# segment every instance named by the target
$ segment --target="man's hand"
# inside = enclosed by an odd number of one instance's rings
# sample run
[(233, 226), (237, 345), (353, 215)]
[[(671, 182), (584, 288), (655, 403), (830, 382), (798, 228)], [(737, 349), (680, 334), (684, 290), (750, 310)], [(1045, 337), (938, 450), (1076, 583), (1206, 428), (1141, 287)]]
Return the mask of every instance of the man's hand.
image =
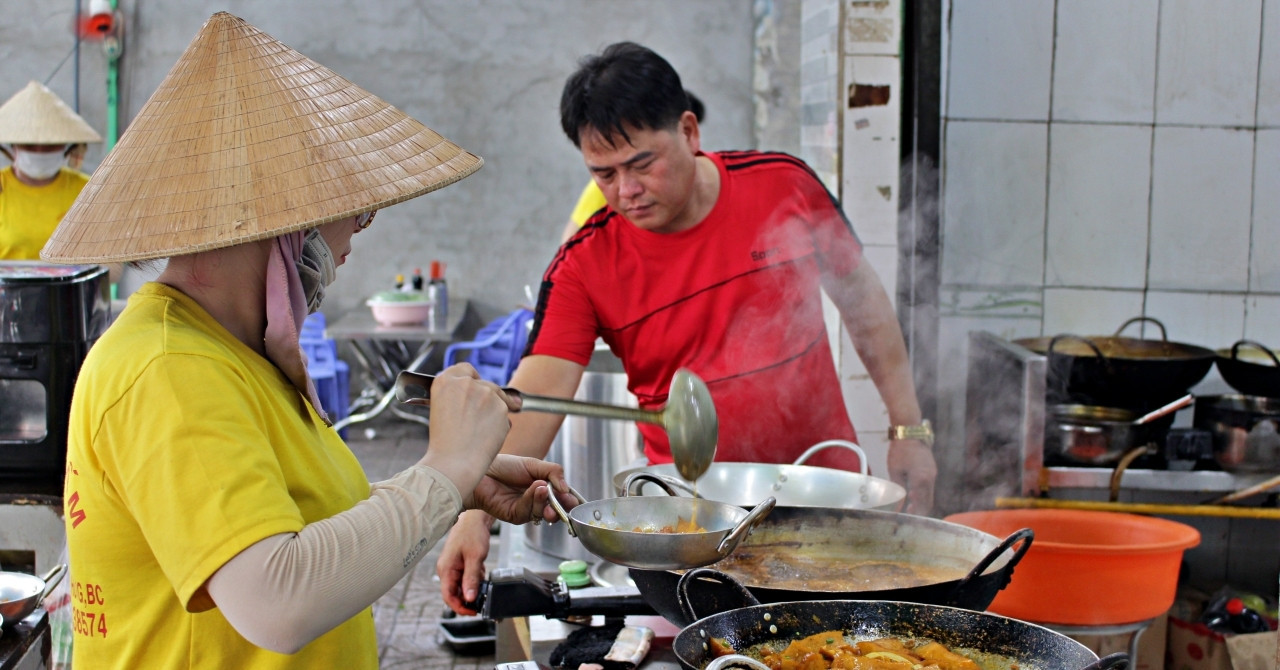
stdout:
[(919, 440), (904, 439), (891, 441), (887, 456), (887, 463), (891, 480), (903, 486), (907, 493), (907, 505), (904, 511), (911, 514), (926, 515), (932, 510), (934, 488), (937, 475), (937, 467), (931, 449)]

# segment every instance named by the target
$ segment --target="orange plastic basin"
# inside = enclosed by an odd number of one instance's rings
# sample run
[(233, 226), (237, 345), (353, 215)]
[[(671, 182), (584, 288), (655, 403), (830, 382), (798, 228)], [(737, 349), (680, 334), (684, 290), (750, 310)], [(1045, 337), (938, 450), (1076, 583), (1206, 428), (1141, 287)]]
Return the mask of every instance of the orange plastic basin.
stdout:
[(1009, 585), (999, 592), (989, 607), (991, 612), (1026, 621), (1070, 625), (1115, 625), (1144, 621), (1166, 612), (1174, 601), (1183, 551), (1200, 543), (1200, 533), (1191, 526), (1166, 519), (1110, 512), (1048, 509), (1015, 509), (958, 513), (944, 519), (1002, 537), (1022, 528), (1031, 528), (1035, 534), (1031, 548), (1015, 568)]

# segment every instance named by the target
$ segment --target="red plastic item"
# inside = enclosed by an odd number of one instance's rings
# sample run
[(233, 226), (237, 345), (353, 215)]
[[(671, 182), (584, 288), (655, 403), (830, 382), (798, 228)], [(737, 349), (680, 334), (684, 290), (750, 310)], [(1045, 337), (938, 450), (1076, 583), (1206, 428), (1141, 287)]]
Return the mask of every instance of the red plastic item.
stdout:
[(435, 280), (443, 279), (444, 268), (444, 264), (440, 261), (432, 261), (430, 268), (430, 279)]
[(1193, 527), (1166, 519), (1111, 512), (1048, 509), (1015, 509), (959, 513), (944, 519), (1001, 537), (1026, 527), (1036, 532), (1031, 548), (1015, 568), (1009, 585), (999, 592), (989, 608), (991, 612), (1030, 622), (1083, 626), (1134, 623), (1161, 615), (1173, 605), (1183, 551), (1199, 544), (1201, 534)]

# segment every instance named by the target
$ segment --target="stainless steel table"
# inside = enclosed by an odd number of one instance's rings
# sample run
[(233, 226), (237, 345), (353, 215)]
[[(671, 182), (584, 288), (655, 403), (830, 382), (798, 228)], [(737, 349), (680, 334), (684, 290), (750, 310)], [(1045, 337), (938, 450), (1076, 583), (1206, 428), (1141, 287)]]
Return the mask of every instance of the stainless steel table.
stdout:
[(334, 424), (334, 430), (341, 430), (347, 426), (374, 418), (389, 408), (396, 416), (425, 425), (429, 422), (425, 417), (402, 410), (394, 404), (396, 375), (403, 370), (419, 371), (438, 349), (452, 342), (469, 308), (467, 300), (450, 298), (445, 329), (432, 329), (428, 324), (387, 326), (376, 323), (368, 307), (362, 306), (352, 310), (326, 326), (325, 336), (336, 341), (347, 341), (369, 381), (351, 408), (351, 414)]

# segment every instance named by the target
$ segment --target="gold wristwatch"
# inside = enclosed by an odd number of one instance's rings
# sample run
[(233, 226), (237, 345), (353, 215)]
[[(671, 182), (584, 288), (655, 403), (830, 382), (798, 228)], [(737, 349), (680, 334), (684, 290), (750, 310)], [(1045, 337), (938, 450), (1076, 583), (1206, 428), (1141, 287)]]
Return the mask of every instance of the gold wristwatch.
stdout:
[(929, 419), (925, 419), (918, 425), (901, 425), (891, 426), (888, 430), (888, 436), (889, 440), (913, 439), (918, 440), (931, 447), (934, 442), (934, 433)]

